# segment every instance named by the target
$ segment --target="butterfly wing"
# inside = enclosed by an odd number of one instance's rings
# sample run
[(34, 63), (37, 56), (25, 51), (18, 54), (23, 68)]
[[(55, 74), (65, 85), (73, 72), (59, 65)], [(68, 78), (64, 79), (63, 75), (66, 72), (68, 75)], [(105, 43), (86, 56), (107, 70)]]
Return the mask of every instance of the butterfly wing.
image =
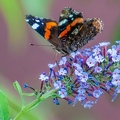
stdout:
[(30, 15), (26, 15), (26, 20), (29, 25), (43, 37), (47, 40), (53, 45), (56, 47), (59, 47), (60, 45), (60, 40), (58, 38), (58, 25), (56, 21), (49, 19), (44, 18), (40, 18)]
[(74, 31), (77, 27), (82, 25), (84, 20), (83, 21), (83, 16), (81, 12), (78, 12), (73, 9), (69, 7), (65, 7), (67, 8), (64, 8), (61, 12), (58, 24), (59, 30), (59, 38), (62, 39), (66, 39), (64, 38), (68, 39), (66, 38), (72, 33), (70, 32)]
[(93, 40), (95, 36), (99, 33), (101, 33), (101, 31), (103, 31), (104, 24), (103, 23), (99, 18), (90, 18), (92, 19), (88, 19), (84, 20), (84, 23), (82, 27), (78, 29), (78, 32), (75, 37), (75, 34), (74, 37), (72, 35), (72, 33), (70, 37), (71, 37), (77, 40), (76, 43), (73, 44), (78, 45), (78, 48), (80, 48), (87, 44), (90, 40)]
[(83, 16), (81, 12), (78, 12), (71, 8), (67, 7), (62, 10), (60, 16), (58, 24), (56, 21), (50, 19), (42, 18), (35, 17), (31, 15), (27, 15), (26, 17), (26, 21), (30, 24), (33, 29), (35, 30), (42, 36), (47, 40), (53, 45), (55, 46), (55, 50), (63, 54), (67, 54), (66, 55), (74, 51), (88, 43), (88, 41), (89, 41), (94, 38), (97, 34), (103, 30), (103, 25), (102, 21), (98, 18), (94, 18), (85, 20), (84, 21)]
[(74, 39), (74, 35), (78, 34), (78, 29), (83, 25), (84, 19), (83, 21), (83, 16), (81, 12), (78, 12), (73, 9), (69, 7), (65, 7), (67, 8), (64, 8), (61, 12), (58, 24), (58, 37), (60, 40), (62, 44), (62, 49), (68, 53), (70, 53), (76, 50), (76, 48), (77, 47), (73, 46), (73, 44), (76, 40)]
[(68, 52), (69, 53), (70, 53), (77, 50), (77, 49), (83, 47), (86, 43), (87, 45), (88, 41), (92, 40), (94, 37), (95, 36), (103, 30), (103, 25), (102, 21), (98, 18), (94, 18), (85, 20), (83, 20), (83, 17), (81, 12), (78, 12), (71, 8), (64, 8), (61, 13), (58, 25), (59, 29), (59, 37), (62, 43), (64, 50)]

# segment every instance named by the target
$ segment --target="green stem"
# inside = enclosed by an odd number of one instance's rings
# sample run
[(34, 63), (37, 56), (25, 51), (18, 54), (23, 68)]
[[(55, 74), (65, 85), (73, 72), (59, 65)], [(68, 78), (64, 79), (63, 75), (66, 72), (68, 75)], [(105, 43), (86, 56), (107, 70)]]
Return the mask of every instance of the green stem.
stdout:
[(19, 113), (18, 114), (13, 120), (19, 120), (20, 117), (24, 114), (37, 106), (39, 105), (37, 104), (39, 104), (43, 101), (49, 97), (56, 95), (56, 91), (58, 91), (54, 89), (44, 94), (39, 98), (38, 98), (27, 105), (23, 107)]

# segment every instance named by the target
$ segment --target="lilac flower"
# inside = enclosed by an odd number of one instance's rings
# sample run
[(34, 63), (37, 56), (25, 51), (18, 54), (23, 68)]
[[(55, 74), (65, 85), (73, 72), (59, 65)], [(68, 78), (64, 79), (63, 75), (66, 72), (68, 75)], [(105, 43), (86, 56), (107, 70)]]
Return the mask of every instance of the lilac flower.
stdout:
[(115, 86), (119, 86), (120, 84), (120, 76), (117, 76), (113, 78), (111, 83)]
[(81, 79), (80, 78), (81, 82), (87, 82), (88, 78), (88, 73), (84, 72), (83, 72), (80, 77)]
[(80, 66), (81, 69), (77, 69), (79, 70), (75, 69), (75, 73), (74, 71), (75, 75), (80, 76), (82, 75), (83, 70)]
[(74, 52), (73, 52), (69, 55), (73, 58), (76, 58), (74, 57), (80, 54), (80, 52), (78, 51)]
[(106, 90), (109, 91), (110, 89), (113, 85), (111, 82), (112, 81), (107, 81), (105, 85)]
[[(46, 93), (50, 90), (54, 89), (55, 91), (53, 95), (53, 92), (51, 97), (54, 99), (54, 103), (57, 105), (61, 103), (58, 102), (59, 97), (60, 98), (65, 100), (69, 103), (73, 103), (73, 107), (77, 102), (81, 102), (81, 104), (85, 107), (83, 108), (88, 108), (90, 109), (93, 105), (97, 103), (98, 100), (105, 92), (112, 96), (112, 103), (116, 98), (120, 90), (120, 42), (118, 42), (118, 45), (113, 45), (112, 48), (108, 49), (107, 50), (107, 46), (111, 43), (107, 42), (103, 42), (98, 45), (96, 45), (90, 49), (86, 49), (75, 51), (77, 52), (72, 52), (69, 56), (65, 57), (62, 57), (59, 62), (52, 64), (47, 65), (50, 67), (49, 77), (47, 76), (45, 72), (41, 74), (39, 78), (41, 81), (40, 94), (41, 96), (41, 93)], [(48, 82), (43, 82), (46, 81)]]
[(48, 64), (49, 69), (50, 68), (52, 68), (56, 67), (57, 64), (56, 63), (54, 64)]
[(86, 99), (86, 95), (84, 94), (78, 94), (77, 99), (78, 101), (82, 101)]
[(84, 104), (84, 108), (89, 108), (90, 109), (95, 103), (92, 101), (88, 101)]
[(96, 60), (90, 56), (86, 61), (86, 63), (89, 67), (93, 67), (96, 63)]
[(120, 77), (120, 70), (116, 68), (117, 69), (114, 69), (112, 76), (113, 78)]
[(58, 70), (59, 75), (66, 75), (67, 74), (67, 70), (64, 68), (60, 68), (59, 72)]
[(110, 45), (110, 42), (103, 42), (99, 43), (100, 46), (103, 47), (101, 46), (106, 46)]
[(99, 55), (101, 51), (100, 48), (96, 47), (91, 51), (93, 52), (93, 56)]
[(76, 68), (78, 70), (82, 70), (82, 69), (81, 65), (77, 63), (73, 63), (72, 66)]
[(95, 98), (98, 98), (104, 93), (100, 90), (94, 90), (93, 95)]
[(39, 78), (41, 81), (44, 81), (49, 79), (48, 76), (45, 75), (45, 73), (42, 73)]
[(100, 63), (104, 61), (104, 57), (101, 55), (96, 55), (95, 58), (98, 63)]
[(108, 53), (112, 56), (116, 56), (117, 54), (117, 50), (113, 48), (114, 49), (108, 49), (107, 53)]
[(66, 61), (67, 63), (67, 58), (66, 57), (62, 57), (59, 63), (59, 65), (65, 65)]
[(97, 66), (93, 69), (96, 71), (93, 72), (97, 73), (100, 73), (103, 69), (101, 67)]
[(54, 84), (53, 84), (55, 89), (60, 89), (62, 85), (62, 82), (60, 81), (55, 81)]
[(87, 91), (82, 87), (81, 86), (78, 88), (78, 92), (79, 94), (83, 94)]
[(117, 56), (113, 56), (112, 59), (113, 62), (119, 62), (120, 60), (120, 55), (115, 55)]
[(75, 58), (76, 54), (77, 53), (73, 52), (69, 55), (74, 58)]
[(61, 98), (63, 98), (67, 97), (67, 91), (63, 88), (59, 90), (58, 93), (60, 97)]

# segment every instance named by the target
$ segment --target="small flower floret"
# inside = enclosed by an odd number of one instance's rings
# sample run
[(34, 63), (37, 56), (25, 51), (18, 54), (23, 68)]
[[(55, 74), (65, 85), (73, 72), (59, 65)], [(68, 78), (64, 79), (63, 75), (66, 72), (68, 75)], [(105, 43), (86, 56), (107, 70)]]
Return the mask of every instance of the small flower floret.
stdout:
[(108, 49), (107, 53), (109, 53), (113, 58), (113, 56), (117, 56), (117, 50), (113, 48), (112, 49)]
[(115, 86), (119, 86), (120, 84), (120, 76), (117, 76), (113, 78), (111, 83)]
[(60, 98), (64, 98), (67, 97), (67, 93), (66, 89), (63, 88), (59, 90), (58, 93), (60, 97)]
[(65, 65), (66, 61), (67, 63), (67, 58), (66, 57), (62, 57), (59, 63), (59, 65)]
[(48, 64), (49, 69), (50, 68), (52, 68), (56, 67), (57, 64), (56, 63), (54, 64)]
[(95, 58), (98, 63), (100, 63), (104, 61), (104, 57), (101, 55), (96, 55)]
[(98, 98), (104, 93), (100, 90), (94, 90), (93, 95), (95, 98)]
[(114, 69), (112, 76), (113, 78), (120, 77), (120, 70), (116, 68), (117, 69)]
[(86, 61), (86, 64), (90, 67), (91, 67), (95, 66), (96, 62), (96, 60), (90, 56)]
[(67, 75), (67, 70), (64, 68), (60, 68), (59, 72), (58, 70), (59, 75), (64, 75), (62, 76)]
[(42, 74), (41, 74), (39, 78), (41, 81), (45, 81), (49, 79), (49, 77), (45, 75), (45, 73), (44, 73)]
[(60, 81), (55, 81), (54, 84), (54, 88), (56, 89), (60, 89), (62, 85), (62, 82)]
[(84, 104), (84, 108), (89, 108), (90, 109), (95, 103), (92, 101), (88, 101)]
[(87, 82), (88, 78), (88, 73), (84, 72), (83, 71), (80, 77), (81, 82)]
[(103, 46), (109, 46), (110, 44), (110, 42), (102, 42), (98, 44), (102, 47)]
[(99, 73), (103, 70), (102, 67), (96, 66), (94, 70), (96, 70), (93, 72), (98, 73)]

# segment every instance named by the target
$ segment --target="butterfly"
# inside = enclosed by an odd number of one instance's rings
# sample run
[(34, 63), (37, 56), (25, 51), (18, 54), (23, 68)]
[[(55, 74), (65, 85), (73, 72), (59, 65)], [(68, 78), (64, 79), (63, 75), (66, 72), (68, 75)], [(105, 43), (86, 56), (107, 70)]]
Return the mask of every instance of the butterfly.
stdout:
[(49, 42), (50, 42), (53, 47), (54, 50), (64, 55), (68, 55), (72, 52), (74, 52), (85, 45), (91, 40), (99, 33), (101, 33), (102, 30), (103, 32), (103, 27), (104, 25), (102, 21), (98, 18), (89, 18), (84, 20), (83, 18), (83, 14), (82, 12), (78, 12), (70, 7), (65, 7), (61, 12), (58, 22), (54, 20), (45, 18), (41, 18), (31, 15), (26, 15), (26, 20), (29, 25), (43, 37)]

